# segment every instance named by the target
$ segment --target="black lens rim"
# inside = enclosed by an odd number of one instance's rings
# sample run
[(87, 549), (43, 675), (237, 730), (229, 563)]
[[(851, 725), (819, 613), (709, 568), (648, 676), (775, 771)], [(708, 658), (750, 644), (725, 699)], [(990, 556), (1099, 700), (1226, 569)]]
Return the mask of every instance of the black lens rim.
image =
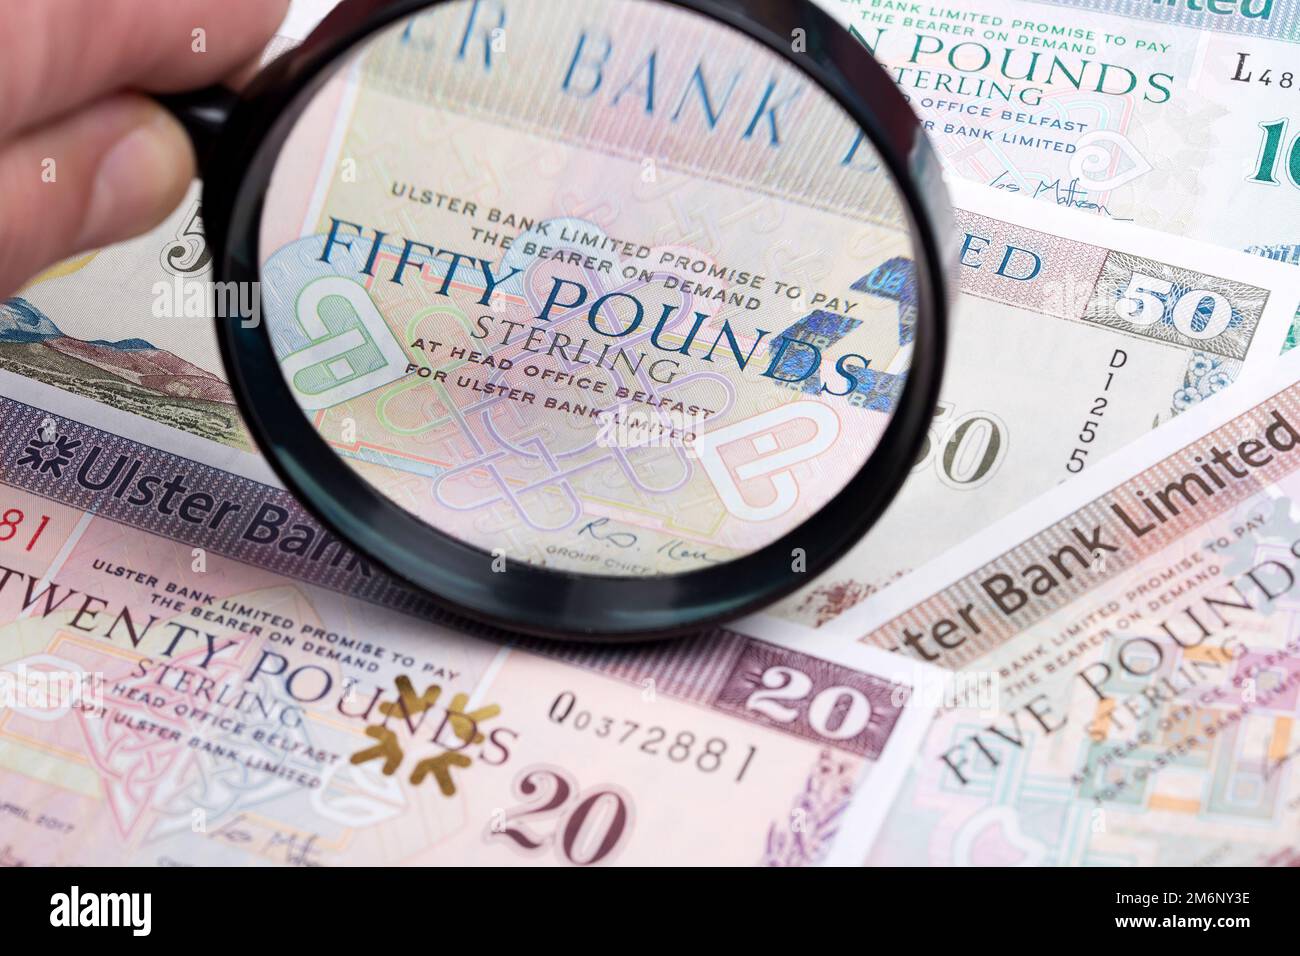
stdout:
[[(917, 317), (911, 366), (896, 410), (871, 458), (825, 507), (778, 540), (742, 558), (678, 575), (637, 578), (582, 575), (505, 559), (505, 572), (493, 571), (494, 556), (414, 519), (341, 462), (302, 414), (281, 374), (265, 322), (249, 327), (235, 319), (217, 319), (218, 340), (230, 383), (246, 425), (278, 476), (315, 518), (366, 557), (456, 613), (516, 631), (563, 640), (636, 641), (691, 633), (759, 609), (811, 580), (847, 551), (876, 522), (911, 470), (934, 414), (945, 356), (951, 294), (945, 268), (956, 270), (950, 213), (937, 159), (900, 90), (851, 34), (808, 0), (655, 0), (719, 20), (781, 55), (830, 94), (871, 139), (905, 201), (916, 252)], [(332, 74), (330, 66), (362, 39), (398, 20), (454, 0), (344, 0), (302, 44), (274, 61), (243, 93), (203, 174), (203, 211), (218, 282), (257, 282), (263, 199), (281, 148), (308, 100)], [(796, 55), (790, 41), (795, 29), (805, 30), (805, 49)], [(802, 572), (793, 570), (795, 548), (803, 551)]]

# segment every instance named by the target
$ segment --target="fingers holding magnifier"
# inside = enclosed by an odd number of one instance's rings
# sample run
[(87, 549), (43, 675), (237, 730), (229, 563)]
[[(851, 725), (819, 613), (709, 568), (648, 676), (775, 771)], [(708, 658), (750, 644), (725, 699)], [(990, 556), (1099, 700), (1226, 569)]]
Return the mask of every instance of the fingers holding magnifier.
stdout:
[(195, 162), (188, 136), (173, 117), (154, 102), (139, 95), (119, 93), (43, 127), (14, 137), (0, 148), (0, 207), (6, 211), (0, 234), (0, 300), (9, 295), (39, 270), (76, 252), (116, 242), (154, 227), (180, 202), (194, 176)]
[(193, 151), (183, 130), (158, 104), (130, 90), (173, 92), (240, 77), (255, 60), (287, 12), (287, 0), (0, 0), (0, 21), (6, 24), (0, 40), (0, 210), (0, 297), (10, 294), (39, 270), (72, 253), (128, 238), (155, 226), (181, 200), (195, 174)]
[(240, 71), (260, 53), (287, 12), (288, 0), (7, 0), (0, 0), (0, 21), (6, 25), (0, 44), (0, 137), (34, 127), (117, 91), (136, 88), (152, 92), (174, 92), (219, 82)]

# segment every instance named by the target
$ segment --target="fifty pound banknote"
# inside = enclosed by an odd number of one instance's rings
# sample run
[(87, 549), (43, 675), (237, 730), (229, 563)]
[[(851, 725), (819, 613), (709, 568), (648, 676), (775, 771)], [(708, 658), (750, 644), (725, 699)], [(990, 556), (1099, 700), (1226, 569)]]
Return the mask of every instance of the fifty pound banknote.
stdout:
[(1300, 811), (1300, 747), (1295, 735), (1300, 698), (1300, 356), (1287, 355), (1271, 380), (1242, 386), (1161, 429), (1151, 439), (1050, 493), (831, 624), (826, 630), (955, 670), (953, 693), (930, 731), (925, 750), (870, 859), (877, 863), (1122, 865), (1295, 864)]
[[(802, 524), (857, 473), (888, 425), (910, 363), (916, 314), (910, 240), (895, 184), (849, 116), (795, 67), (735, 31), (668, 4), (567, 3), (565, 18), (548, 17), (536, 4), (443, 4), (383, 32), (325, 84), (286, 140), (260, 219), (262, 293), (238, 304), (267, 322), (285, 377), (304, 417), (357, 473), (413, 515), (485, 550), (502, 549), (510, 558), (601, 575), (673, 573), (734, 559)], [(152, 334), (115, 341), (72, 340), (44, 306), (80, 277), (72, 273), (39, 283), (0, 314), (0, 354), (11, 352), (16, 370), (75, 391), (92, 387), (98, 400), (219, 440), (240, 441), (216, 412), (234, 410), (219, 372), (159, 350)], [(186, 320), (160, 323), (181, 347), (198, 352), (210, 336)], [(159, 262), (204, 266), (197, 238), (192, 256), (179, 240)], [(738, 79), (722, 99), (707, 78), (715, 68)], [(487, 24), (508, 23), (509, 53), (497, 50)], [(163, 281), (163, 313), (183, 300)], [(142, 310), (151, 286), (138, 280), (133, 300)]]
[(1059, 205), (1258, 253), (1293, 264), (1300, 262), (1300, 8), (1291, 0), (914, 0), (819, 0), (820, 4), (854, 30), (904, 90), (949, 170), (963, 178)]
[[(461, 58), (439, 55), (449, 32), (478, 30), (474, 3), (446, 3), (383, 33), (321, 92), (287, 140), (268, 190), (260, 236), (265, 318), (288, 389), (311, 426), (358, 475), (413, 516), (485, 551), (594, 576), (678, 573), (736, 559), (793, 530), (837, 494), (869, 458), (893, 414), (913, 355), (915, 304), (911, 241), (895, 184), (840, 106), (789, 63), (716, 22), (662, 3), (569, 1), (557, 20), (536, 4), (505, 1), (496, 14), (511, 37), (508, 55)], [(715, 69), (738, 78), (725, 101), (710, 100), (702, 75)], [(447, 141), (433, 152), (413, 130), (428, 130)], [(845, 163), (830, 144), (842, 144), (855, 158)]]
[(1300, 273), (1247, 255), (1052, 208), (955, 181), (956, 219), (961, 235), (960, 294), (950, 336), (947, 368), (932, 426), (908, 482), (875, 527), (832, 569), (775, 608), (779, 615), (811, 625), (824, 623), (1026, 502), (1233, 385), (1268, 372), (1277, 359), (1300, 300)]
[[(0, 399), (0, 813), (6, 821), (0, 852), (9, 863), (219, 865), (808, 863), (861, 862), (934, 711), (917, 694), (926, 673), (895, 655), (781, 627), (746, 633), (725, 629), (648, 651), (553, 645), (511, 646), (496, 632), (461, 633), (324, 532), (268, 476), (259, 459), (227, 449), (215, 466), (188, 456), (170, 429), (148, 428), (158, 443), (143, 444), (85, 424), (86, 413), (131, 425), (126, 416), (5, 375), (4, 390), (29, 400)], [(384, 605), (419, 609), (426, 617), (407, 616)]]

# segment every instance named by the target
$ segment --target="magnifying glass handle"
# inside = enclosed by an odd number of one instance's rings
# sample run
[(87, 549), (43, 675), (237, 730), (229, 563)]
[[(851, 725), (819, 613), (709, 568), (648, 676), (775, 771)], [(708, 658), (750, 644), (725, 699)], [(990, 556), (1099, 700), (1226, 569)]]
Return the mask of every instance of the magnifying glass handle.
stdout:
[(174, 94), (156, 96), (157, 101), (177, 118), (190, 136), (201, 171), (207, 168), (220, 133), (238, 98), (237, 94), (226, 86), (214, 85), (202, 89)]

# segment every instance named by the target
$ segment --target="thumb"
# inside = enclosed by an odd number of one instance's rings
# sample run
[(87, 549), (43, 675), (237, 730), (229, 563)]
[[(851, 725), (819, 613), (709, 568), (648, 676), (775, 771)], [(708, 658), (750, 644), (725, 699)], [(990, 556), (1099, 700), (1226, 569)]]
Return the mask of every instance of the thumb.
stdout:
[(105, 99), (42, 127), (30, 130), (0, 147), (0, 283), (0, 300), (14, 293), (22, 283), (47, 266), (80, 251), (110, 244), (157, 226), (181, 200), (195, 175), (195, 162), (188, 136), (178, 122), (156, 103), (142, 96), (123, 94)]

